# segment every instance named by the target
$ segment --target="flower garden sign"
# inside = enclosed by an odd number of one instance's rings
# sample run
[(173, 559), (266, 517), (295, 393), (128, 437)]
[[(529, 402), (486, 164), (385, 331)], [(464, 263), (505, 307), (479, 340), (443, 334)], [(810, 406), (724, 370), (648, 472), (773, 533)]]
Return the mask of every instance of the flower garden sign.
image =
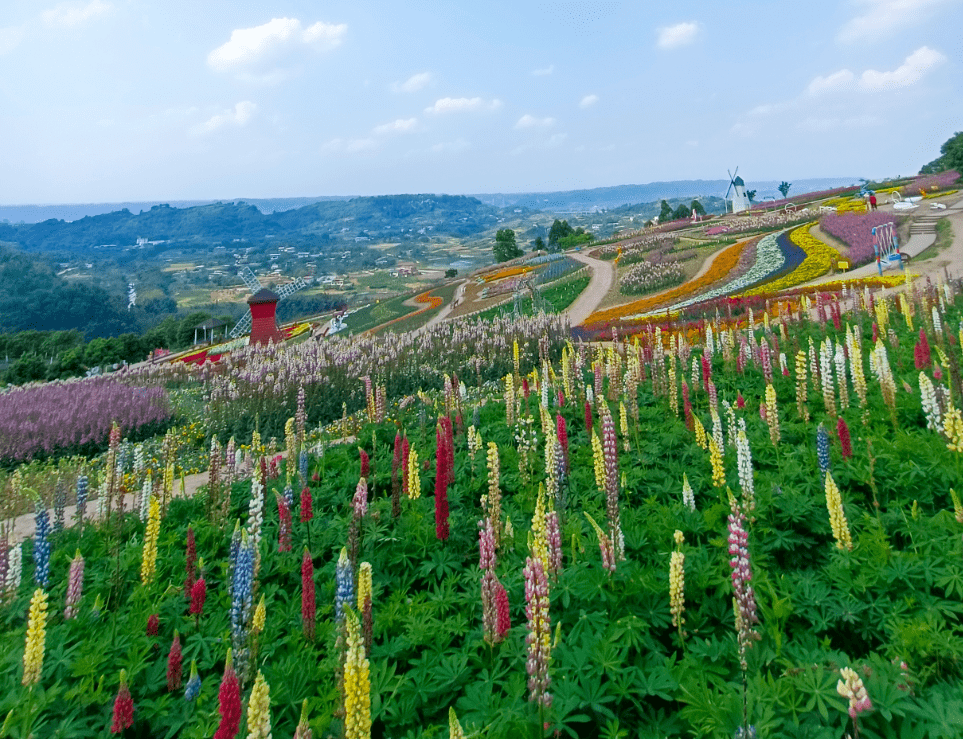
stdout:
[(879, 274), (882, 275), (883, 270), (893, 269), (898, 266), (902, 271), (903, 261), (899, 246), (894, 222), (889, 222), (872, 228), (872, 234), (874, 238), (873, 247)]

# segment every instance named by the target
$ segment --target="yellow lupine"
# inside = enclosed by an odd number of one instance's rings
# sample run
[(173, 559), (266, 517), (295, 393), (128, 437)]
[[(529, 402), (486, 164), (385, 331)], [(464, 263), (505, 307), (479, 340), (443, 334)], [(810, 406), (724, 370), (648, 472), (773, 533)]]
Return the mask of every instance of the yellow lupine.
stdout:
[(954, 511), (957, 522), (963, 524), (963, 504), (957, 492), (951, 488), (950, 491), (951, 496), (954, 507)]
[(501, 537), (500, 474), (500, 465), (498, 447), (495, 442), (489, 442), (487, 456), (488, 482), (488, 493), (483, 502), (483, 506), (491, 522), (495, 540), (497, 547)]
[(948, 440), (947, 447), (949, 450), (963, 453), (963, 420), (959, 409), (952, 407), (947, 412), (944, 417), (944, 432)]
[(774, 446), (778, 445), (780, 438), (780, 430), (776, 392), (773, 385), (769, 383), (766, 388), (765, 394), (766, 416), (766, 420), (769, 427), (771, 441)]
[(149, 504), (149, 509), (144, 541), (142, 558), (141, 575), (142, 582), (146, 585), (153, 579), (156, 571), (157, 546), (160, 524), (160, 505), (156, 497), (152, 497)]
[(344, 670), (346, 739), (369, 739), (371, 732), (370, 699), (370, 673), (369, 662), (365, 655), (359, 620), (353, 609), (347, 608), (347, 651)]
[(681, 531), (675, 530), (674, 537), (676, 545), (676, 551), (672, 552), (670, 560), (670, 612), (672, 616), (672, 623), (674, 627), (679, 628), (685, 623), (682, 615), (684, 610), (684, 555), (680, 548), (684, 542), (684, 537)]
[(841, 494), (830, 473), (826, 472), (825, 490), (830, 521), (837, 548), (851, 551), (853, 546), (848, 524), (842, 505)]
[(247, 739), (271, 739), (270, 699), (269, 692), (269, 687), (260, 671), (258, 671), (249, 701), (247, 717), (248, 730)]
[(368, 562), (362, 562), (359, 568), (357, 594), (357, 607), (359, 612), (363, 612), (365, 605), (372, 597), (372, 565)]
[(708, 442), (710, 457), (710, 461), (712, 468), (712, 479), (714, 487), (721, 487), (725, 485), (726, 481), (725, 472), (723, 464), (723, 459), (721, 451), (713, 438), (709, 437)]
[(409, 452), (408, 479), (408, 492), (409, 498), (414, 499), (420, 498), (421, 492), (420, 471), (419, 466), (418, 453), (413, 447)]
[(256, 608), (255, 609), (252, 621), (252, 634), (260, 634), (264, 630), (266, 618), (266, 613), (265, 596), (262, 594)]
[(546, 516), (546, 499), (544, 486), (540, 483), (532, 522), (530, 549), (533, 555), (541, 560), (545, 573), (549, 572), (548, 546)]
[(692, 416), (695, 435), (697, 444), (704, 450), (708, 448), (707, 443), (707, 437), (705, 429), (700, 419), (694, 413)]
[(591, 442), (593, 453), (594, 470), (597, 486), (600, 492), (605, 493), (606, 487), (606, 482), (604, 453), (601, 442), (594, 428), (592, 432)]
[(32, 596), (29, 610), (24, 659), (23, 657), (24, 670), (22, 685), (31, 686), (39, 682), (43, 664), (45, 648), (47, 608), (47, 595), (42, 588), (37, 588)]

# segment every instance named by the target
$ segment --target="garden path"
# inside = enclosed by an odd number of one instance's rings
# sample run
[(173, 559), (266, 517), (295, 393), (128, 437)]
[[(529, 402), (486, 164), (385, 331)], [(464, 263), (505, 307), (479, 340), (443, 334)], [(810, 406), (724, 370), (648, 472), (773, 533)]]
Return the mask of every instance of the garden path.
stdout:
[(589, 284), (572, 304), (563, 312), (568, 318), (571, 326), (581, 325), (596, 309), (612, 288), (614, 283), (614, 268), (611, 262), (601, 260), (579, 253), (569, 253), (568, 256), (587, 265), (592, 270), (592, 276)]

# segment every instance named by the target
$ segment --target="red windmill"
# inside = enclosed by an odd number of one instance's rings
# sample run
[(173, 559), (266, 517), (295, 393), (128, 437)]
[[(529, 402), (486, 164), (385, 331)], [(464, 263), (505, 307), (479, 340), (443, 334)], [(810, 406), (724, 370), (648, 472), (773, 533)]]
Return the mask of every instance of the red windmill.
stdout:
[(250, 269), (246, 266), (239, 275), (254, 293), (247, 300), (251, 310), (235, 326), (230, 333), (232, 338), (237, 338), (250, 329), (250, 344), (265, 344), (272, 340), (276, 344), (284, 339), (277, 326), (276, 317), (277, 302), (307, 285), (302, 278), (282, 286), (275, 292), (262, 286)]

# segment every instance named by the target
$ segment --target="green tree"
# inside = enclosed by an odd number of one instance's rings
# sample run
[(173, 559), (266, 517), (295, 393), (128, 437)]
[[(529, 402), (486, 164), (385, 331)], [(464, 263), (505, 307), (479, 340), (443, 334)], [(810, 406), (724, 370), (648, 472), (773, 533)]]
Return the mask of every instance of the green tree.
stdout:
[(573, 235), (576, 231), (568, 224), (567, 220), (560, 221), (556, 218), (549, 232), (548, 250), (554, 252), (558, 252), (561, 239)]
[(677, 207), (673, 212), (671, 216), (672, 220), (677, 220), (689, 218), (691, 215), (691, 211), (684, 203), (680, 203)]
[(786, 181), (782, 181), (778, 188), (782, 195), (784, 199), (788, 197), (788, 193), (791, 187), (792, 183)]
[(541, 236), (537, 236), (534, 242), (533, 251), (540, 251), (545, 249), (545, 243)]
[(496, 261), (501, 262), (508, 261), (523, 255), (522, 251), (517, 245), (514, 229), (499, 229), (496, 234), (493, 250)]
[(673, 215), (673, 211), (671, 207), (666, 200), (663, 199), (661, 202), (661, 209), (658, 217), (660, 223), (663, 223), (672, 220)]
[(448, 278), (452, 278), (456, 277), (458, 272), (457, 269), (451, 268), (445, 270), (445, 277)]
[(940, 147), (941, 156), (921, 168), (920, 174), (932, 174), (948, 170), (955, 170), (963, 174), (963, 132), (957, 132)]
[(746, 190), (746, 195), (751, 204), (753, 201), (754, 203), (757, 192), (756, 190), (748, 190), (747, 192)]
[(690, 207), (690, 211), (694, 211), (700, 216), (705, 216), (706, 212), (701, 202), (697, 200), (693, 200)]

